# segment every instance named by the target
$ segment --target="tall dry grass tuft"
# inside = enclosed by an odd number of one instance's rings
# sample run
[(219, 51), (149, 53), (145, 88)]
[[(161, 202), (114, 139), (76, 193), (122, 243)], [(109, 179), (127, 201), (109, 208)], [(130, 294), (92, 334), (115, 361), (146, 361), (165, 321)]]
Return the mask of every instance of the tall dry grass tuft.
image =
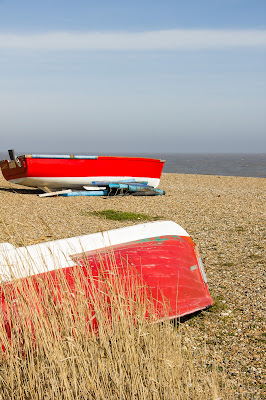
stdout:
[(54, 275), (50, 273), (12, 281), (1, 285), (2, 305), (0, 312), (0, 334), (1, 338), (0, 355), (0, 399), (161, 399), (231, 399), (230, 388), (221, 372), (214, 368), (211, 372), (207, 369), (203, 350), (198, 352), (198, 358), (194, 357), (193, 343), (189, 341), (184, 342), (185, 337), (180, 324), (176, 326), (167, 320), (163, 323), (156, 322), (156, 314), (153, 303), (140, 278), (135, 276), (125, 261), (122, 273), (118, 269), (112, 254), (101, 256), (101, 267), (98, 272), (97, 280), (90, 274), (90, 267), (84, 263), (73, 269), (69, 276), (65, 270), (59, 268)]

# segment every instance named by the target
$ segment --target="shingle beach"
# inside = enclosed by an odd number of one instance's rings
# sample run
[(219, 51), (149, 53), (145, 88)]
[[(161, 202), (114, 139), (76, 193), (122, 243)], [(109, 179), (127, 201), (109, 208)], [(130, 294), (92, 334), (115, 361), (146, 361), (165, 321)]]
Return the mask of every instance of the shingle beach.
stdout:
[(235, 393), (241, 393), (248, 399), (262, 399), (266, 394), (265, 362), (266, 338), (265, 312), (266, 294), (265, 246), (266, 230), (265, 206), (266, 202), (266, 178), (251, 178), (193, 175), (187, 175), (164, 173), (159, 187), (165, 191), (167, 195), (152, 197), (123, 196), (111, 197), (67, 197), (39, 198), (37, 190), (10, 184), (0, 175), (0, 242), (8, 242), (19, 246), (23, 246), (56, 239), (88, 234), (100, 231), (131, 225), (132, 222), (109, 221), (99, 216), (90, 216), (87, 212), (111, 209), (146, 214), (166, 220), (171, 220), (182, 226), (199, 246), (206, 270), (210, 292), (215, 302), (214, 307), (182, 323), (182, 329), (201, 346), (206, 346), (207, 360), (215, 359), (220, 371), (224, 372), (235, 385)]

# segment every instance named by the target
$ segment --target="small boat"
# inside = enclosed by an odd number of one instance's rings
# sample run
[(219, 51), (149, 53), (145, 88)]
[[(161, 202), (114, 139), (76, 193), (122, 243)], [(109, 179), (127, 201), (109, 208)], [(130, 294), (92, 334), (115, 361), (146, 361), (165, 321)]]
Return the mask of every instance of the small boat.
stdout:
[[(23, 247), (16, 248), (8, 243), (0, 243), (0, 276), (2, 296), (2, 310), (6, 308), (5, 304), (4, 287), (20, 280), (27, 280), (31, 275), (38, 286), (43, 279), (47, 279), (47, 285), (60, 287), (60, 279), (57, 279), (58, 270), (63, 271), (69, 290), (75, 292), (74, 276), (75, 269), (81, 268), (90, 285), (92, 278), (97, 286), (99, 271), (110, 272), (111, 264), (115, 264), (117, 274), (130, 280), (137, 276), (143, 281), (142, 286), (152, 299), (156, 316), (160, 320), (177, 318), (211, 307), (213, 301), (208, 290), (207, 280), (202, 261), (196, 246), (188, 234), (182, 227), (171, 221), (157, 221), (84, 236), (64, 239)], [(126, 272), (128, 265), (132, 269), (130, 275)]]
[(15, 155), (14, 150), (9, 150), (10, 159), (0, 161), (0, 168), (5, 179), (9, 182), (25, 186), (52, 189), (73, 188), (77, 189), (93, 185), (93, 182), (101, 181), (114, 182), (128, 181), (133, 180), (139, 183), (145, 182), (149, 186), (155, 188), (159, 185), (160, 179), (165, 160), (137, 157), (128, 157), (77, 155), (59, 155), (29, 154), (18, 156)]

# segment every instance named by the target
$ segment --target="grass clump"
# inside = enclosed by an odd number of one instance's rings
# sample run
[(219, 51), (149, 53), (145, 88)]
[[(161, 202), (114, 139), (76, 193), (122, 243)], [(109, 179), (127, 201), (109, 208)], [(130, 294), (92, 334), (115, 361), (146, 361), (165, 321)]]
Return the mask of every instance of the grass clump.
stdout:
[[(189, 338), (167, 321), (162, 324), (157, 321), (151, 300), (144, 290), (141, 279), (131, 279), (131, 285), (127, 284), (131, 271), (126, 264), (122, 274), (118, 270), (111, 253), (107, 258), (100, 259), (102, 268), (99, 268), (96, 281), (91, 274), (91, 267), (85, 264), (72, 268), (71, 272), (59, 269), (53, 274), (38, 275), (1, 285), (2, 305), (0, 311), (0, 399), (7, 399), (95, 399), (99, 400), (124, 399), (154, 400), (225, 399), (233, 399), (224, 372), (215, 367), (209, 370), (205, 350), (200, 351), (199, 347)], [(110, 264), (107, 272), (106, 262)]]
[(213, 306), (209, 309), (209, 312), (214, 313), (220, 313), (227, 310), (228, 308), (228, 306), (225, 301), (223, 296), (212, 296), (214, 301), (214, 302)]
[(94, 211), (86, 214), (89, 215), (98, 216), (103, 217), (110, 220), (121, 221), (138, 221), (136, 222), (143, 221), (150, 221), (159, 220), (160, 218), (159, 216), (155, 216), (153, 217), (146, 214), (129, 212), (125, 212), (113, 210), (111, 209), (112, 210)]
[(245, 230), (247, 229), (242, 226), (236, 226), (235, 229), (236, 232), (242, 232), (247, 231)]

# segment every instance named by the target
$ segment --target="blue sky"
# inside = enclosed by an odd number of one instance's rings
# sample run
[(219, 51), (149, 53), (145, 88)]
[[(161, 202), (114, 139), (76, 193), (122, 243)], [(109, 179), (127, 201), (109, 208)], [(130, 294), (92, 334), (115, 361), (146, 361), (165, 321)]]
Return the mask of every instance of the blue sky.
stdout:
[(0, 0), (0, 93), (1, 151), (12, 148), (27, 152), (82, 152), (86, 153), (165, 152), (266, 152), (266, 1), (246, 0), (126, 1), (103, 1), (55, 0), (37, 1)]

